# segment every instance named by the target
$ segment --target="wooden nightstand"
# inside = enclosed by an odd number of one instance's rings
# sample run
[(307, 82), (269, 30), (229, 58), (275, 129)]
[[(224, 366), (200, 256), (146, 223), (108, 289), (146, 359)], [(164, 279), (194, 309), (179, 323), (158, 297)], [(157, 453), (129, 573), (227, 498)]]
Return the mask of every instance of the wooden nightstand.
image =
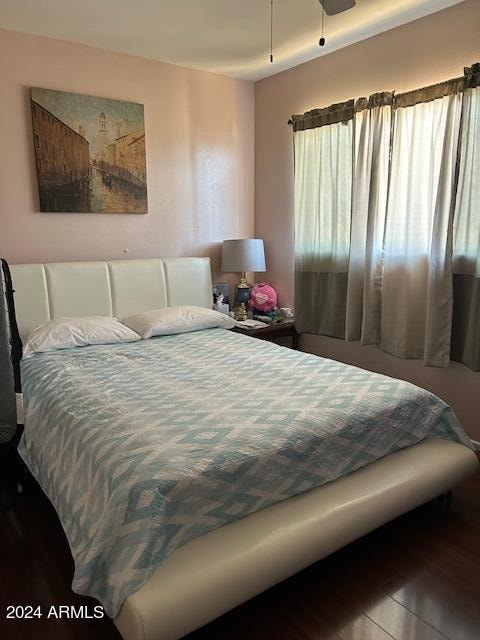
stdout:
[(249, 329), (238, 327), (234, 327), (231, 331), (260, 339), (275, 342), (279, 338), (287, 337), (291, 339), (291, 348), (297, 349), (298, 335), (296, 331), (294, 322), (284, 322), (282, 323), (273, 323), (265, 327)]

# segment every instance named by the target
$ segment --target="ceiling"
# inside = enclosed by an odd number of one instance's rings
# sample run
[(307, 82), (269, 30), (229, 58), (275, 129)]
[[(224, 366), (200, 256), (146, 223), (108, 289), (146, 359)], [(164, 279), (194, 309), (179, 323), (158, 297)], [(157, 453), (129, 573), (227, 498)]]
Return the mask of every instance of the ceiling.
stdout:
[(366, 38), (458, 3), (464, 0), (357, 0), (357, 6), (339, 15), (326, 18), (326, 47), (318, 47), (321, 21), (321, 7), (318, 0), (274, 0), (274, 63), (269, 62), (269, 32), (270, 0), (0, 0), (0, 27), (80, 43), (103, 49), (130, 54), (250, 80), (260, 79)]

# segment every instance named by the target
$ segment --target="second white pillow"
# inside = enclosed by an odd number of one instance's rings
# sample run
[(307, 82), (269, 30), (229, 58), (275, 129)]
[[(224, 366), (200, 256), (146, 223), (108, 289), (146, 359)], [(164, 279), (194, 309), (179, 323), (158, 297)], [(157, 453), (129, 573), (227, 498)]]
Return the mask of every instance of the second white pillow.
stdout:
[(230, 329), (236, 325), (235, 321), (229, 316), (210, 309), (196, 306), (173, 306), (147, 312), (122, 319), (122, 323), (137, 333), (143, 338), (147, 339), (153, 336), (176, 334), (217, 327), (221, 328)]

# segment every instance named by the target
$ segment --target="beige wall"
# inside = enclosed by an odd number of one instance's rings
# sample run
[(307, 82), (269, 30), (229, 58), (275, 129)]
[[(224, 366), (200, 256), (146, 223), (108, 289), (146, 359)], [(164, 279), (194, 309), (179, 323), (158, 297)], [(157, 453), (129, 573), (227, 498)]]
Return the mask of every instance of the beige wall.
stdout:
[[(221, 76), (51, 39), (0, 30), (0, 254), (12, 262), (103, 259), (193, 255), (214, 257), (214, 271), (218, 265), (220, 243), (225, 238), (248, 236), (253, 233), (254, 163), (254, 84)], [(39, 213), (28, 88), (34, 86), (144, 103), (145, 116), (149, 215)]]
[[(460, 75), (464, 66), (480, 60), (480, 0), (467, 0), (461, 4), (304, 64), (256, 83), (256, 171), (255, 236), (265, 238), (269, 279), (278, 290), (281, 304), (291, 304), (293, 300), (293, 168), (292, 133), (286, 122), (291, 114), (384, 90), (406, 91)], [(316, 353), (410, 380), (433, 391), (450, 402), (460, 417), (465, 428), (471, 437), (480, 440), (480, 373), (473, 373), (458, 364), (444, 371), (424, 367), (418, 361), (404, 361), (388, 356), (377, 349), (317, 336), (303, 337), (303, 347)]]

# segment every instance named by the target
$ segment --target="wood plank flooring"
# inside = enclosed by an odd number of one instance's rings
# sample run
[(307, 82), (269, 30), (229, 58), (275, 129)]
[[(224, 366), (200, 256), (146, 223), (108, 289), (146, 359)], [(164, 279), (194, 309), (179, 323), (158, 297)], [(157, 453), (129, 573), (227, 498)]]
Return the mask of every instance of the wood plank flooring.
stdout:
[[(480, 473), (456, 488), (448, 510), (436, 501), (407, 514), (309, 568), (188, 636), (190, 640), (480, 640)], [(110, 620), (54, 620), (14, 621), (5, 619), (6, 605), (41, 605), (44, 611), (52, 605), (88, 605), (90, 610), (97, 602), (73, 594), (70, 589), (73, 564), (63, 532), (53, 509), (34, 482), (11, 508), (0, 510), (0, 639), (9, 640), (120, 640), (119, 635)]]

